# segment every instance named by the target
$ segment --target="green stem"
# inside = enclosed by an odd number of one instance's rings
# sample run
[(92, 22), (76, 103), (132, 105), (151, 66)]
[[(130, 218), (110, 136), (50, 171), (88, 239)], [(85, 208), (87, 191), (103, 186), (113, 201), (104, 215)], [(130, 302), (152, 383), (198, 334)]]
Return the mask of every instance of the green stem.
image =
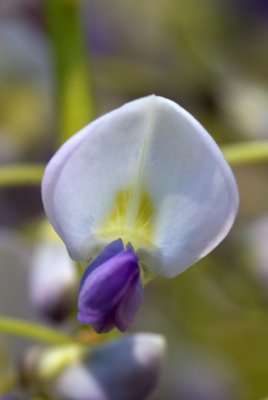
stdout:
[(54, 55), (58, 100), (57, 106), (59, 119), (58, 124), (59, 135), (58, 138), (58, 144), (65, 142), (68, 138), (85, 125), (89, 123), (95, 116), (95, 104), (93, 96), (91, 67), (89, 63), (89, 58), (85, 51), (85, 45), (83, 39), (83, 33), (80, 25), (79, 6), (80, 1), (66, 0), (44, 0), (44, 6), (47, 24), (51, 38), (51, 44)]
[(257, 142), (249, 142), (237, 144), (229, 145), (222, 146), (221, 150), (222, 150), (225, 157), (229, 164), (234, 166), (239, 165), (250, 164), (259, 162), (268, 161), (268, 141), (259, 141)]
[(14, 186), (33, 185), (40, 185), (40, 184), (44, 170), (44, 166), (41, 164), (23, 164), (19, 165), (13, 164), (15, 165), (2, 166), (0, 169), (0, 187), (10, 187)]
[(0, 333), (7, 333), (12, 335), (25, 337), (48, 343), (55, 344), (65, 344), (74, 342), (75, 340), (72, 336), (60, 332), (54, 329), (34, 323), (12, 318), (6, 317), (0, 317)]

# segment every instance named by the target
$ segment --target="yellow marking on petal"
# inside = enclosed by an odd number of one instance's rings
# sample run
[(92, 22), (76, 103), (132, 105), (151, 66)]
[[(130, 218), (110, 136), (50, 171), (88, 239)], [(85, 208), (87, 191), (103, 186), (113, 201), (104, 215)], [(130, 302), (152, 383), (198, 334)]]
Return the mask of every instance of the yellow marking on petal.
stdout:
[(116, 194), (112, 211), (102, 226), (99, 232), (100, 236), (106, 239), (113, 240), (120, 238), (122, 239), (125, 245), (130, 242), (136, 250), (140, 248), (154, 248), (153, 241), (154, 243), (154, 223), (153, 221), (155, 213), (153, 204), (150, 195), (143, 189), (138, 200), (138, 205), (135, 209), (135, 215), (132, 214), (132, 218), (128, 218), (133, 211), (132, 205), (135, 194), (132, 188), (129, 189), (121, 190)]

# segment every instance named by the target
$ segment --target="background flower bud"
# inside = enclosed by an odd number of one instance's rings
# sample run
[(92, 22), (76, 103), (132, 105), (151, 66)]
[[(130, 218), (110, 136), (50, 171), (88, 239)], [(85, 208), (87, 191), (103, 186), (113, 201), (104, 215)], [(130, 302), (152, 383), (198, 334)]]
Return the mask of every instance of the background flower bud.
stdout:
[(165, 346), (165, 340), (162, 336), (148, 333), (139, 333), (98, 347), (92, 350), (87, 358), (82, 362), (76, 362), (71, 364), (61, 373), (55, 379), (53, 384), (57, 397), (64, 400), (144, 400), (148, 395), (154, 389), (158, 382)]
[(52, 234), (52, 228), (49, 227), (49, 234), (40, 241), (35, 251), (32, 262), (32, 268), (30, 276), (30, 298), (35, 309), (43, 315), (54, 321), (61, 322), (70, 312), (74, 305), (77, 292), (77, 276), (74, 262), (69, 257), (64, 245), (54, 232)]

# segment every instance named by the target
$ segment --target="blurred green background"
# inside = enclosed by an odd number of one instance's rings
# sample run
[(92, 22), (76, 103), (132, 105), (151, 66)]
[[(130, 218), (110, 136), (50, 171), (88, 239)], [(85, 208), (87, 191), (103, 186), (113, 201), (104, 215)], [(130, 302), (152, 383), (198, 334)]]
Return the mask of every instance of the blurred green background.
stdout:
[[(95, 117), (132, 99), (153, 93), (170, 98), (189, 110), (207, 129), (220, 145), (268, 138), (268, 2), (263, 0), (145, 0), (141, 2), (130, 0), (47, 0), (1, 0), (0, 7), (0, 164), (47, 162), (61, 142)], [(240, 190), (241, 204), (238, 219), (230, 235), (215, 251), (201, 262), (173, 280), (156, 279), (146, 289), (144, 302), (132, 331), (154, 331), (164, 334), (169, 342), (165, 368), (159, 388), (151, 398), (157, 400), (167, 399), (194, 400), (263, 400), (268, 394), (268, 251), (265, 250), (268, 236), (268, 163), (238, 166), (234, 170)], [(17, 317), (35, 318), (27, 297), (27, 278), (37, 222), (43, 214), (39, 187), (0, 188), (0, 313)], [(17, 339), (14, 345), (21, 349), (26, 344)]]

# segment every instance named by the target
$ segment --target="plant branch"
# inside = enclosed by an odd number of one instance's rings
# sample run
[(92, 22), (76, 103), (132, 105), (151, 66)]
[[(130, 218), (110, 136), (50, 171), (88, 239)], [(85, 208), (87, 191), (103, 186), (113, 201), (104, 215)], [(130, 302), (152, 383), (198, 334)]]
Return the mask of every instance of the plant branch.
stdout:
[(12, 335), (19, 336), (49, 343), (54, 344), (65, 344), (74, 342), (75, 340), (71, 335), (60, 332), (56, 330), (39, 324), (26, 321), (18, 319), (1, 316), (0, 319), (0, 333), (7, 333)]

